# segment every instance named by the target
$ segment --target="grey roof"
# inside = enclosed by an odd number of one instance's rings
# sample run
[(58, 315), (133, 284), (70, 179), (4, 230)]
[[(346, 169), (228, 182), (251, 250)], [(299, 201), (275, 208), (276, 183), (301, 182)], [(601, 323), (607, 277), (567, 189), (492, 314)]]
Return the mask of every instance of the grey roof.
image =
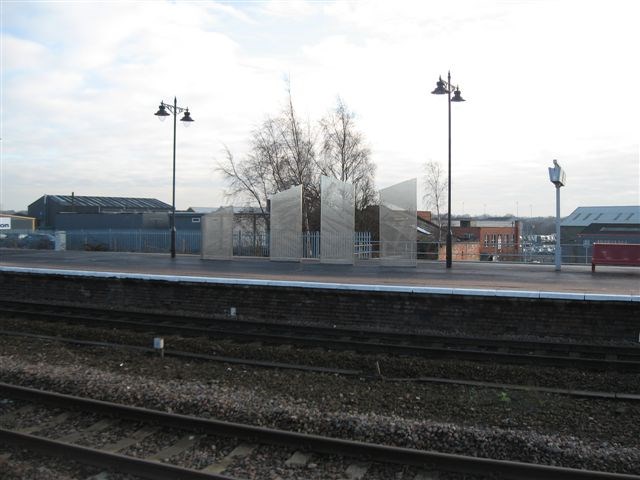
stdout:
[[(233, 206), (234, 214), (262, 214), (261, 208), (257, 207), (237, 207)], [(190, 207), (186, 210), (196, 213), (207, 214), (216, 212), (220, 207)]]
[(221, 207), (190, 207), (186, 210), (194, 213), (198, 213), (205, 214), (212, 213), (218, 210)]
[[(513, 227), (515, 222), (519, 221), (514, 219), (512, 220), (470, 220), (470, 227), (487, 227), (500, 228)], [(455, 227), (460, 227), (462, 221), (458, 220), (452, 220), (451, 225)]]
[(67, 206), (75, 205), (76, 206), (90, 206), (103, 208), (122, 209), (166, 210), (171, 210), (172, 206), (159, 200), (151, 198), (119, 197), (76, 196), (62, 195), (47, 195), (47, 202), (52, 201)]
[(561, 226), (568, 227), (574, 227), (587, 226), (593, 223), (604, 224), (636, 224), (640, 223), (640, 206), (588, 206), (586, 207), (579, 207), (575, 210), (561, 222)]
[(18, 219), (22, 219), (33, 220), (36, 218), (23, 215), (8, 214), (4, 213), (0, 213), (0, 217), (8, 217)]

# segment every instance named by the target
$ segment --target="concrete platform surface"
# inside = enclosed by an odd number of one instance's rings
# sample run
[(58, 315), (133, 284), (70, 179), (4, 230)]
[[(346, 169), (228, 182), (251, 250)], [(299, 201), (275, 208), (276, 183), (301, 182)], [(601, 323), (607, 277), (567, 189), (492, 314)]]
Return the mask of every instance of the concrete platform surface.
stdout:
[(114, 272), (182, 276), (199, 276), (206, 277), (372, 285), (389, 285), (423, 287), (442, 287), (460, 289), (508, 290), (617, 295), (640, 295), (640, 267), (600, 267), (592, 274), (590, 265), (565, 265), (560, 272), (556, 272), (553, 265), (515, 264), (488, 262), (454, 262), (452, 269), (446, 269), (443, 262), (419, 261), (417, 267), (383, 267), (375, 260), (360, 261), (355, 265), (334, 265), (322, 264), (316, 261), (290, 262), (273, 262), (263, 258), (236, 257), (232, 260), (201, 260), (199, 256), (189, 255), (178, 255), (174, 260), (167, 254), (34, 250), (0, 249), (0, 267), (22, 267), (101, 272)]

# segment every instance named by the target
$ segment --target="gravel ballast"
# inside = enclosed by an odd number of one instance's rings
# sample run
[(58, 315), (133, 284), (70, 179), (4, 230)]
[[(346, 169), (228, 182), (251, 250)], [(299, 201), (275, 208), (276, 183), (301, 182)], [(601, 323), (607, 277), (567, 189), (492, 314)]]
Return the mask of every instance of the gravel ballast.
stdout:
[[(580, 399), (533, 392), (502, 391), (460, 386), (388, 382), (374, 379), (254, 368), (211, 362), (192, 362), (112, 349), (80, 347), (30, 339), (0, 337), (0, 381), (163, 410), (304, 432), (414, 448), (589, 469), (639, 474), (640, 455), (640, 409), (637, 403)], [(454, 372), (474, 378), (494, 372), (494, 377), (514, 383), (523, 378), (543, 379), (555, 375), (555, 382), (563, 383), (563, 376), (579, 385), (581, 376), (588, 382), (591, 372), (471, 364), (467, 362), (443, 362), (385, 357), (381, 365), (393, 365), (397, 372), (420, 370), (424, 376)], [(282, 348), (169, 338), (168, 347), (184, 349), (190, 345), (227, 355), (232, 349), (250, 356), (261, 356), (280, 361), (286, 356), (313, 363), (323, 356), (325, 361), (347, 363), (343, 368), (374, 360), (360, 355)], [(615, 374), (611, 382), (633, 391), (637, 384), (627, 385), (638, 376)], [(593, 374), (597, 383), (607, 385), (606, 374)], [(139, 339), (140, 335), (117, 333)]]

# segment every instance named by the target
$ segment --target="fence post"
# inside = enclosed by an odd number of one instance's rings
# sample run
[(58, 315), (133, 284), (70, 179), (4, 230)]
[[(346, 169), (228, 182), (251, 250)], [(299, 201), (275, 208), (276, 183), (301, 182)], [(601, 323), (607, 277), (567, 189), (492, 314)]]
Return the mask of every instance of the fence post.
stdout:
[(64, 231), (55, 231), (55, 242), (54, 246), (55, 250), (61, 251), (62, 250), (66, 250), (66, 232)]

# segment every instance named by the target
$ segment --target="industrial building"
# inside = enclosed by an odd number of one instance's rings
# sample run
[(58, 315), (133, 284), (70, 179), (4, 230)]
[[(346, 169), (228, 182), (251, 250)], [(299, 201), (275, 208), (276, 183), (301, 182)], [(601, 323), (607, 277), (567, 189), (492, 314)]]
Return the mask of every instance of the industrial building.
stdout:
[(16, 215), (0, 213), (0, 230), (34, 230), (35, 228), (36, 218), (30, 217)]
[[(73, 195), (44, 195), (28, 206), (28, 215), (37, 219), (38, 228), (55, 230), (72, 229), (117, 228), (168, 228), (168, 215), (172, 210), (172, 206), (156, 199), (148, 198), (117, 197), (77, 196)], [(115, 214), (127, 214), (127, 216), (119, 216)], [(103, 214), (113, 214), (108, 216)]]
[(594, 243), (640, 243), (640, 206), (586, 206), (577, 208), (561, 222), (561, 233), (562, 255), (564, 262), (583, 262), (588, 263), (591, 255), (591, 248)]

